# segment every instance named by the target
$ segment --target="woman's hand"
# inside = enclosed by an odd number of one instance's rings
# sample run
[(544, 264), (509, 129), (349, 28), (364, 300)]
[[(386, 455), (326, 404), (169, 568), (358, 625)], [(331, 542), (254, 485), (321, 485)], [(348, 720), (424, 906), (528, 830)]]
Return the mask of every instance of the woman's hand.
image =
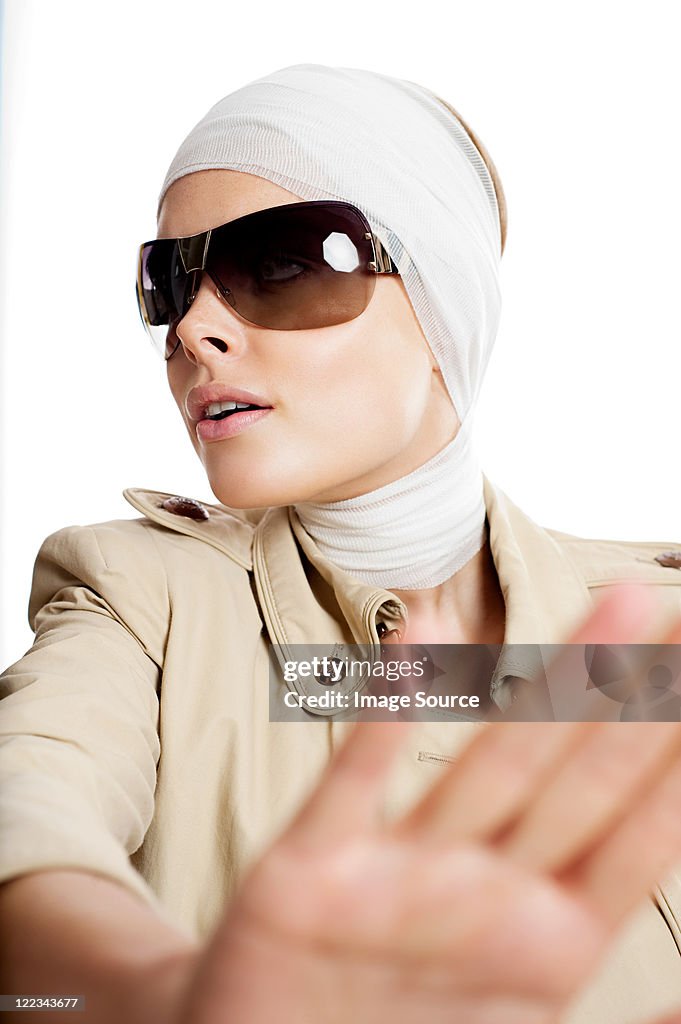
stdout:
[[(183, 1024), (422, 1024), (547, 1024), (555, 1021), (591, 977), (622, 921), (681, 854), (681, 723), (495, 723), (488, 726), (411, 810), (395, 822), (381, 822), (381, 805), (389, 771), (413, 722), (358, 723), (295, 819), (250, 872), (198, 962), (182, 1016)], [(626, 586), (613, 590), (574, 634), (569, 643), (681, 643), (681, 621), (664, 637), (651, 636), (653, 608), (643, 588)]]

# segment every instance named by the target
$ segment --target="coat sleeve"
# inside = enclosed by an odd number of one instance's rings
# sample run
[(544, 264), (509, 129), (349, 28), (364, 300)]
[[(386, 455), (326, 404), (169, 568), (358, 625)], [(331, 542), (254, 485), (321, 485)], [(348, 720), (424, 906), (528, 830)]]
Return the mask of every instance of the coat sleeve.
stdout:
[(140, 847), (153, 816), (156, 769), (160, 753), (158, 730), (159, 694), (168, 603), (164, 567), (154, 539), (137, 519), (89, 526), (69, 526), (48, 536), (35, 560), (28, 619), (35, 636), (33, 646), (0, 676), (0, 881), (38, 870), (61, 868), (81, 869), (114, 879), (161, 912), (155, 894), (128, 859)]

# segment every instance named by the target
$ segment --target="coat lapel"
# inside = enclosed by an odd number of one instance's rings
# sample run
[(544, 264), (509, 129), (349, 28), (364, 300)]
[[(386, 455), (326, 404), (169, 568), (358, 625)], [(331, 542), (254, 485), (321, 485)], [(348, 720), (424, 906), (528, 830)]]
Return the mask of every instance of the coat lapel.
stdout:
[(548, 530), (541, 527), (515, 505), (504, 492), (484, 477), (484, 493), (490, 533), (490, 545), (506, 605), (506, 631), (504, 640), (506, 644), (546, 644), (561, 643), (593, 606), (587, 586), (576, 567)]

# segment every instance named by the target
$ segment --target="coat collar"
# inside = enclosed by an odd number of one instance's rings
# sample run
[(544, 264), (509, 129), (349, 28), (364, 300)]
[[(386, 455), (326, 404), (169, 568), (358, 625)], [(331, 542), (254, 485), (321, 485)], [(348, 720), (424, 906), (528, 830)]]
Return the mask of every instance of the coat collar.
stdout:
[(513, 679), (519, 679), (534, 682), (544, 671), (544, 660), (540, 645), (563, 644), (593, 605), (586, 583), (566, 552), (548, 530), (541, 527), (515, 505), (501, 489), (496, 488), (484, 477), (484, 491), (490, 535), (490, 545), (506, 606), (506, 625), (503, 646), (491, 680), (491, 696), (502, 710), (507, 710), (512, 699)]
[[(328, 643), (328, 636), (323, 634), (317, 599), (309, 585), (305, 561), (311, 564), (331, 589), (356, 643), (379, 647), (376, 626), (379, 618), (391, 628), (404, 616), (404, 604), (391, 592), (359, 581), (324, 557), (291, 508), (240, 511), (203, 503), (208, 518), (195, 520), (164, 507), (176, 495), (130, 487), (122, 493), (128, 502), (150, 519), (166, 527), (207, 542), (247, 570), (252, 571), (273, 642), (286, 648), (292, 643)], [(586, 583), (557, 539), (518, 508), (503, 491), (483, 476), (491, 549), (506, 604), (506, 627), (503, 650), (493, 679), (493, 691), (510, 675), (533, 679), (537, 668), (535, 645), (562, 643), (593, 605)], [(523, 657), (522, 645), (529, 646)]]
[(130, 504), (149, 519), (177, 532), (200, 539), (221, 551), (244, 568), (254, 572), (259, 593), (272, 619), (268, 623), (274, 642), (282, 645), (322, 642), (327, 638), (310, 636), (310, 627), (316, 621), (314, 596), (311, 592), (296, 544), (297, 537), (305, 554), (333, 590), (356, 643), (365, 643), (375, 630), (376, 613), (380, 610), (382, 619), (390, 628), (404, 615), (404, 604), (390, 592), (358, 581), (325, 559), (299, 525), (296, 533), (291, 525), (298, 522), (290, 509), (274, 507), (266, 510), (232, 510), (224, 506), (184, 499), (196, 508), (205, 510), (207, 517), (197, 520), (166, 507), (180, 497), (172, 493), (140, 488), (126, 488), (122, 494)]
[[(166, 509), (163, 504), (178, 496), (171, 493), (139, 488), (126, 488), (122, 494), (130, 504), (149, 519), (175, 531), (206, 541), (248, 570), (254, 569), (254, 549), (261, 547), (261, 571), (267, 572), (275, 592), (283, 631), (300, 639), (307, 619), (304, 608), (307, 588), (303, 569), (296, 571), (296, 539), (304, 554), (335, 593), (336, 599), (356, 639), (366, 639), (367, 614), (382, 607), (389, 626), (403, 613), (403, 603), (389, 591), (362, 583), (326, 559), (301, 525), (292, 508), (272, 509), (257, 513), (192, 501), (209, 512), (207, 519), (196, 520)], [(571, 559), (549, 530), (539, 526), (484, 475), (484, 493), (492, 553), (506, 604), (505, 644), (559, 643), (593, 605), (587, 587)]]
[(594, 605), (585, 581), (565, 550), (548, 530), (540, 526), (514, 504), (503, 491), (484, 477), (484, 493), (490, 533), (490, 546), (506, 604), (506, 623), (505, 644), (560, 644)]
[[(513, 503), (504, 492), (483, 475), (484, 497), (488, 519), (491, 551), (506, 604), (506, 626), (504, 643), (512, 645), (560, 643), (593, 606), (586, 584), (571, 560), (548, 530), (539, 526)], [(289, 509), (290, 524), (305, 555), (331, 586), (348, 618), (357, 621), (358, 610), (378, 598), (391, 605), (394, 614), (405, 607), (396, 596), (387, 591), (363, 584), (325, 558), (313, 540), (304, 530), (293, 509)]]

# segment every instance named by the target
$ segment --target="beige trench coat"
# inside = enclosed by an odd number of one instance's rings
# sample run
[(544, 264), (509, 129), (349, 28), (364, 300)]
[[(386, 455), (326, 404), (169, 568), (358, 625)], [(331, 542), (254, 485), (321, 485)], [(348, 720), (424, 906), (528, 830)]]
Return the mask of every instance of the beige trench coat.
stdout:
[[(131, 487), (123, 495), (142, 517), (62, 528), (45, 539), (36, 558), (28, 618), (36, 636), (32, 648), (0, 676), (0, 736), (13, 738), (1, 750), (0, 798), (4, 835), (0, 849), (0, 881), (43, 868), (75, 867), (111, 877), (149, 902), (168, 920), (202, 937), (212, 928), (250, 863), (264, 850), (314, 786), (331, 753), (353, 725), (346, 721), (269, 722), (268, 637), (276, 644), (345, 642), (367, 644), (378, 654), (377, 622), (393, 626), (404, 608), (391, 592), (355, 581), (321, 556), (288, 508), (236, 513), (220, 505), (204, 505), (209, 517), (198, 520), (162, 504), (173, 495)], [(681, 569), (654, 560), (663, 550), (681, 548), (680, 542), (644, 543), (588, 540), (541, 528), (485, 478), (485, 494), (492, 552), (506, 603), (506, 644), (560, 643), (589, 610), (598, 591), (618, 581), (636, 579), (655, 587), (666, 619), (681, 613)], [(570, 1024), (640, 1024), (671, 1008), (681, 1008), (681, 864), (637, 913), (569, 1017)], [(391, 778), (386, 811), (398, 814), (426, 790), (481, 726), (472, 722), (438, 722), (417, 725)]]

